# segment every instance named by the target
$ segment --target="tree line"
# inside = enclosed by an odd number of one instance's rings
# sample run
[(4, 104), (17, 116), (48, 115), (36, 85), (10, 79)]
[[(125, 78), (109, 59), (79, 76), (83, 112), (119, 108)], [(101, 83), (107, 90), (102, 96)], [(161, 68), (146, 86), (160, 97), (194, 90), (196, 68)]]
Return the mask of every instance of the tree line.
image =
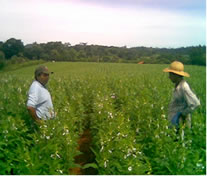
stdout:
[(206, 46), (195, 46), (175, 48), (163, 48), (141, 47), (137, 47), (127, 48), (126, 46), (120, 47), (111, 46), (93, 45), (89, 45), (86, 43), (80, 43), (73, 46), (69, 43), (62, 43), (61, 41), (57, 41), (44, 43), (35, 43), (25, 45), (20, 39), (11, 38), (4, 42), (0, 41), (0, 68), (2, 63), (5, 61), (11, 61), (14, 63), (22, 62), (25, 60), (34, 60), (57, 61), (71, 61), (94, 62), (102, 62), (135, 63), (160, 64), (168, 64), (175, 60), (179, 60), (185, 64), (200, 65), (206, 65)]

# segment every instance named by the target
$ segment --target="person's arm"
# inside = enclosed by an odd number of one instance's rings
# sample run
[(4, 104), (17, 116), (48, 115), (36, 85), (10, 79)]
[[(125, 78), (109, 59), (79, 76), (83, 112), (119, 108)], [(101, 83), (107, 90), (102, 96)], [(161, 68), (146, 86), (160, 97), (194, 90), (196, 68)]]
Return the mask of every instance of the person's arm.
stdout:
[(28, 97), (26, 107), (27, 105), (27, 109), (30, 115), (35, 122), (39, 123), (41, 121), (40, 118), (39, 119), (36, 113), (36, 108), (35, 108), (37, 104), (38, 100), (38, 87), (35, 81), (34, 81), (30, 87), (29, 91), (28, 92)]
[(43, 121), (39, 119), (36, 113), (36, 109), (32, 107), (28, 106), (27, 109), (29, 113), (31, 116), (35, 121), (36, 122), (39, 124), (43, 123), (41, 122)]
[(182, 111), (182, 115), (184, 115), (184, 116), (188, 114), (189, 113), (193, 112), (200, 104), (200, 101), (192, 91), (187, 83), (184, 85), (184, 89), (183, 91), (185, 100), (187, 104), (187, 105), (183, 112)]

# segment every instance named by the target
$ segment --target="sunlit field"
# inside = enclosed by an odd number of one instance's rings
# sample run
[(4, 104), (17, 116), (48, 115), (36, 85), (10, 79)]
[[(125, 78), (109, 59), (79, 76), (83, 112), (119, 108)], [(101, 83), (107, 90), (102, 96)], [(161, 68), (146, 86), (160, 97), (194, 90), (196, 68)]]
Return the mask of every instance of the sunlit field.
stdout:
[[(28, 113), (26, 108), (27, 92), (34, 78), (34, 71), (36, 66), (27, 67), (13, 71), (0, 73), (0, 153), (0, 174), (32, 174), (36, 175), (51, 174), (71, 174), (71, 168), (80, 167), (85, 168), (94, 168), (97, 174), (118, 175), (145, 175), (149, 174), (158, 175), (166, 174), (169, 175), (206, 174), (206, 67), (198, 66), (185, 66), (185, 71), (189, 73), (192, 77), (186, 79), (193, 90), (201, 101), (201, 106), (192, 113), (192, 129), (190, 130), (181, 125), (179, 134), (176, 134), (174, 128), (170, 129), (168, 127), (167, 114), (168, 106), (174, 86), (170, 81), (167, 73), (161, 71), (169, 65), (152, 65), (100, 63), (86, 63), (52, 62), (44, 64), (48, 66), (49, 70), (55, 72), (50, 77), (48, 88), (51, 93), (54, 107), (57, 114), (56, 119), (47, 121), (42, 125), (35, 125)], [(78, 139), (85, 129), (89, 129), (92, 137), (91, 146), (91, 150), (94, 155), (94, 161), (80, 166), (75, 162), (74, 158), (80, 154), (78, 147)]]

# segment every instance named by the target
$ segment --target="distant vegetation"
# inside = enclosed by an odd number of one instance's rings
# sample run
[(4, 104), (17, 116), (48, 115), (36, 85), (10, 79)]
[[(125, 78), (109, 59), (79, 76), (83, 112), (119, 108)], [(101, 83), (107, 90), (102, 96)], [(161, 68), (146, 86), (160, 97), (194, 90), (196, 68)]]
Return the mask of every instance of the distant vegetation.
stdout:
[(0, 69), (4, 67), (8, 60), (16, 60), (20, 61), (27, 60), (34, 60), (57, 61), (71, 61), (94, 62), (104, 62), (133, 63), (137, 63), (142, 62), (149, 64), (167, 64), (175, 60), (179, 60), (185, 64), (194, 65), (206, 65), (206, 46), (196, 46), (176, 48), (161, 48), (143, 47), (139, 47), (127, 48), (126, 46), (122, 47), (107, 46), (95, 45), (89, 45), (86, 43), (82, 43), (73, 46), (69, 43), (63, 43), (59, 41), (44, 43), (35, 43), (24, 45), (22, 41), (14, 38), (11, 38), (4, 42), (0, 42)]

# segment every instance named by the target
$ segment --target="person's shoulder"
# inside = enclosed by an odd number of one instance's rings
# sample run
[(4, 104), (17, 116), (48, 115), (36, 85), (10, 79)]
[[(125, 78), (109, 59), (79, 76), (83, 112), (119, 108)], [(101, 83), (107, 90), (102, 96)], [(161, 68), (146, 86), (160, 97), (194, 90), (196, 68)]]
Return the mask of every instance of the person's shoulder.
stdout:
[(189, 84), (186, 82), (188, 81), (182, 80), (181, 85), (182, 89), (187, 90), (191, 89), (190, 88)]
[(34, 80), (31, 85), (30, 88), (31, 89), (38, 89), (40, 87), (40, 83), (38, 81)]
[(31, 85), (31, 87), (36, 86), (37, 85), (37, 81), (35, 80), (34, 80)]

